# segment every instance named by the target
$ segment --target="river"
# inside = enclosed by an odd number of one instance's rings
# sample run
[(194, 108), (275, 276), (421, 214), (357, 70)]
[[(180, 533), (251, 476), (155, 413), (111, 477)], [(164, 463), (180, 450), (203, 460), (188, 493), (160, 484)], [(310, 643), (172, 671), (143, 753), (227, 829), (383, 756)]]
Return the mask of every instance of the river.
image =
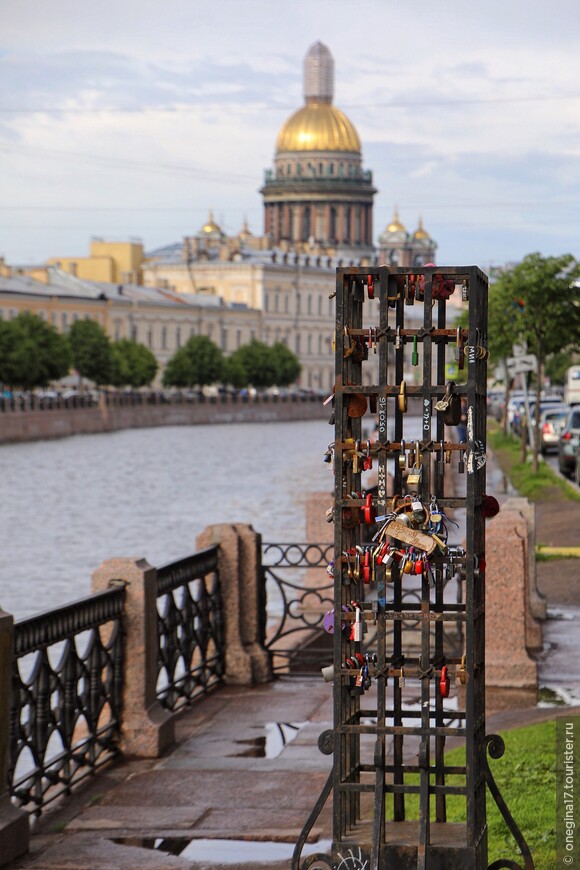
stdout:
[(0, 606), (18, 620), (89, 595), (91, 572), (104, 560), (118, 556), (143, 557), (157, 567), (195, 552), (195, 536), (210, 524), (224, 522), (250, 522), (266, 541), (305, 541), (305, 504), (308, 493), (333, 490), (331, 466), (323, 462), (323, 455), (335, 432), (325, 420), (283, 423), (161, 427), (0, 446), (0, 479), (2, 483), (2, 560), (0, 566)]

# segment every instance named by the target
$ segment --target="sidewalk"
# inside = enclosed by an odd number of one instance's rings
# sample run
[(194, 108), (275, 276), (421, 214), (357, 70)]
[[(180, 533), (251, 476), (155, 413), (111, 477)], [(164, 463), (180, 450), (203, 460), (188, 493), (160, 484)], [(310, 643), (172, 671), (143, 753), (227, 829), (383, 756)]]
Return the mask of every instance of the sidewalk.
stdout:
[[(317, 743), (320, 733), (332, 727), (332, 687), (320, 678), (292, 677), (250, 689), (230, 686), (220, 689), (178, 717), (175, 748), (159, 760), (122, 762), (97, 775), (56, 810), (46, 812), (34, 829), (29, 855), (12, 865), (17, 870), (216, 870), (237, 867), (249, 870), (288, 870), (295, 843), (319, 796), (332, 765), (332, 757), (320, 753)], [(538, 563), (538, 583), (549, 604), (549, 618), (544, 625), (545, 650), (540, 669), (540, 685), (568, 691), (572, 701), (580, 704), (580, 641), (574, 622), (554, 618), (564, 607), (580, 616), (580, 559)], [(580, 503), (567, 502), (564, 511), (551, 503), (538, 506), (538, 542), (557, 547), (577, 540), (580, 523)], [(506, 711), (487, 717), (487, 733), (554, 718), (564, 712), (580, 713), (579, 707), (540, 707)], [(325, 851), (324, 842), (331, 838), (331, 800), (312, 830), (313, 851)], [(502, 474), (489, 456), (488, 490), (502, 501), (509, 493), (502, 492)]]

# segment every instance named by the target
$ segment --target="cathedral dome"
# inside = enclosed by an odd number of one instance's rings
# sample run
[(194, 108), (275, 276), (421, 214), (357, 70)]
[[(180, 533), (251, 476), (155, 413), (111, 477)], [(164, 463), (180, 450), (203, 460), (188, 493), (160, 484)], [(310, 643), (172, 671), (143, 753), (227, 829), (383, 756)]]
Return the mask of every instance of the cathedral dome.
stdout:
[(397, 208), (396, 207), (392, 221), (389, 224), (386, 229), (386, 233), (405, 233), (406, 229), (404, 225), (400, 222)]
[(277, 137), (276, 148), (277, 153), (292, 151), (322, 151), (361, 152), (361, 143), (356, 129), (343, 112), (328, 103), (311, 102), (294, 113), (281, 129)]
[(361, 152), (361, 143), (355, 127), (342, 111), (332, 105), (334, 76), (334, 61), (328, 48), (319, 41), (309, 49), (304, 62), (304, 93), (306, 104), (292, 115), (282, 127), (277, 137), (276, 148), (277, 155), (285, 152), (316, 151)]
[(208, 221), (203, 225), (200, 231), (200, 235), (208, 237), (221, 237), (223, 234), (221, 229), (219, 225), (215, 222), (212, 209), (211, 211), (210, 209)]
[(418, 228), (413, 235), (414, 240), (429, 240), (430, 238), (429, 233), (425, 230), (423, 225), (422, 218), (419, 219), (419, 224)]

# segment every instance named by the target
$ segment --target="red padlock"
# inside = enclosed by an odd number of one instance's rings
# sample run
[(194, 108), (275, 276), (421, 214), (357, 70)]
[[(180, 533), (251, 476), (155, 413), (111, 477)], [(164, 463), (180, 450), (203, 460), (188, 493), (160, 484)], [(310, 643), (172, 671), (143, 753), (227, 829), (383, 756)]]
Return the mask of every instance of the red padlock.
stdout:
[(448, 675), (448, 669), (445, 664), (441, 669), (441, 674), (439, 686), (441, 695), (444, 699), (449, 696), (450, 688), (450, 679)]
[(362, 510), (363, 514), (364, 522), (369, 525), (373, 523), (375, 519), (375, 511), (372, 503), (373, 499), (372, 493), (368, 493), (366, 496), (365, 505)]
[(374, 294), (374, 280), (372, 275), (368, 275), (367, 278), (367, 284), (368, 296), (369, 300), (375, 299)]
[(369, 550), (366, 550), (364, 555), (363, 570), (363, 579), (364, 583), (369, 584), (371, 580), (371, 555)]

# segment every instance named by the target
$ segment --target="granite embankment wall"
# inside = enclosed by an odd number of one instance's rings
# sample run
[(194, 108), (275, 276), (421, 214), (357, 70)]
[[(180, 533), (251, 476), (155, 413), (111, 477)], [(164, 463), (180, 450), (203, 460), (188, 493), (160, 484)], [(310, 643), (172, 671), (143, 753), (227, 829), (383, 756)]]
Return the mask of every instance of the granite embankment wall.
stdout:
[(255, 422), (278, 422), (328, 418), (330, 410), (322, 405), (322, 399), (301, 401), (264, 401), (257, 399), (244, 403), (229, 401), (210, 401), (188, 404), (102, 405), (98, 407), (47, 409), (43, 410), (9, 411), (0, 414), (0, 443), (9, 443), (51, 439), (75, 435), (108, 432), (125, 429), (177, 425), (194, 425)]

